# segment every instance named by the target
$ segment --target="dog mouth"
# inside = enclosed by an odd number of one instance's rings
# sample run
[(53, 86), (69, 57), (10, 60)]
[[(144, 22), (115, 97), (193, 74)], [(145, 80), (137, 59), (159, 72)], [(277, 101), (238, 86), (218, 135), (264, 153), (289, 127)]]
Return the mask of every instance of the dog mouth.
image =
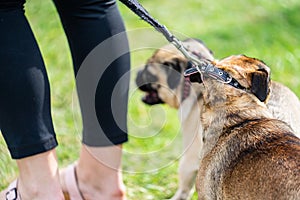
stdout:
[[(144, 104), (152, 105), (164, 103), (160, 98), (158, 94), (158, 90), (157, 89), (158, 87), (153, 88), (153, 83), (157, 82), (156, 81), (156, 78), (149, 73), (146, 73), (145, 70), (140, 70), (137, 75), (136, 80), (136, 84), (140, 90), (144, 92), (144, 96), (142, 98), (142, 102), (146, 103)], [(147, 77), (149, 78), (144, 78)]]
[(157, 90), (151, 89), (153, 90), (148, 91), (144, 91), (145, 93), (146, 94), (142, 97), (142, 101), (147, 104), (150, 105), (152, 105), (164, 103), (160, 98), (158, 94)]
[(164, 103), (160, 98), (158, 94), (158, 93), (157, 89), (153, 88), (151, 85), (151, 83), (146, 83), (144, 84), (138, 84), (140, 90), (144, 92), (145, 95), (142, 98), (142, 100), (145, 104), (152, 105)]

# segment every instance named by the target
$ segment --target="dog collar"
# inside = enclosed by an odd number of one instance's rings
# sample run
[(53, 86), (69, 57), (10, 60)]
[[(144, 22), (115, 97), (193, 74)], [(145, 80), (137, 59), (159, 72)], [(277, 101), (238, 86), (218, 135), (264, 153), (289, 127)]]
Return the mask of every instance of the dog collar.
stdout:
[(226, 72), (216, 67), (208, 61), (204, 60), (204, 62), (202, 62), (201, 66), (197, 65), (190, 68), (185, 71), (184, 74), (185, 77), (189, 77), (194, 74), (200, 73), (200, 75), (206, 75), (215, 79), (226, 84), (228, 84), (238, 89), (246, 90), (245, 89), (247, 88), (244, 87), (235, 79)]

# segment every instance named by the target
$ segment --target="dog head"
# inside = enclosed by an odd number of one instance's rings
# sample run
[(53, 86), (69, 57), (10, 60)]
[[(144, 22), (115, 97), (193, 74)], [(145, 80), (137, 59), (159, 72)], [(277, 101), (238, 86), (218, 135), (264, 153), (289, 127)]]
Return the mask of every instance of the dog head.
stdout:
[[(188, 68), (191, 67), (187, 59), (171, 44), (169, 44), (157, 50), (147, 62), (145, 66), (138, 73), (136, 79), (136, 83), (140, 90), (141, 90), (146, 94), (142, 99), (144, 103), (151, 105), (162, 103), (166, 103), (173, 107), (178, 108), (182, 97), (182, 89), (184, 82), (183, 72)], [(210, 60), (214, 59), (211, 51), (204, 45), (202, 41), (192, 39), (188, 39), (184, 41), (183, 40), (183, 44), (188, 51), (199, 58), (199, 59), (204, 58)]]
[[(231, 56), (223, 59), (217, 62), (213, 62), (212, 64), (219, 69), (224, 71), (230, 75), (234, 79), (240, 87), (239, 89), (246, 91), (252, 94), (262, 102), (266, 101), (269, 94), (270, 88), (270, 68), (262, 61), (255, 58), (251, 58), (244, 55), (234, 55), (236, 56)], [(193, 73), (193, 76), (198, 76), (198, 78), (194, 77), (192, 81), (197, 80), (197, 82), (202, 83), (204, 78), (198, 73)]]

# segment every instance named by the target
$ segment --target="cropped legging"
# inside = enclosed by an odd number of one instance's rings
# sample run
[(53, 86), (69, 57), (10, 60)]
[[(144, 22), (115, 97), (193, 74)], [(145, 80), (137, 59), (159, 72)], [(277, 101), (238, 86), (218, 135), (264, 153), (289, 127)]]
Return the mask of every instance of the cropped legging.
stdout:
[[(82, 142), (89, 146), (106, 146), (124, 143), (128, 140), (126, 123), (129, 81), (129, 76), (130, 60), (127, 39), (123, 22), (116, 4), (115, 0), (53, 0), (58, 12), (67, 37), (72, 56), (74, 71), (82, 116), (83, 126)], [(42, 153), (52, 149), (58, 145), (52, 121), (50, 103), (50, 87), (42, 56), (29, 24), (24, 14), (24, 6), (25, 0), (7, 0), (0, 2), (0, 128), (12, 158), (18, 159)]]

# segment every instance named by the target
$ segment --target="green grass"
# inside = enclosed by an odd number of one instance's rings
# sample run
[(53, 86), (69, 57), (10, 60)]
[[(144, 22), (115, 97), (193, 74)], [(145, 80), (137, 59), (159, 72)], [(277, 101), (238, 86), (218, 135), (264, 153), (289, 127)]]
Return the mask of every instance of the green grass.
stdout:
[[(220, 58), (235, 54), (244, 54), (264, 60), (272, 68), (272, 78), (287, 85), (300, 97), (300, 86), (300, 63), (300, 16), (299, 12), (300, 4), (299, 0), (283, 0), (263, 1), (259, 0), (239, 1), (208, 0), (160, 1), (154, 0), (150, 1), (140, 0), (150, 13), (180, 38), (193, 37), (201, 39), (214, 51), (216, 58)], [(124, 147), (124, 179), (127, 186), (128, 198), (133, 200), (146, 199), (165, 199), (172, 196), (176, 190), (178, 160), (180, 156), (181, 142), (180, 128), (176, 110), (170, 108), (164, 105), (152, 107), (146, 106), (140, 101), (142, 94), (136, 90), (134, 83), (136, 69), (141, 66), (151, 55), (155, 49), (167, 43), (164, 38), (147, 24), (139, 19), (120, 3), (120, 9), (126, 24), (132, 53), (132, 76), (129, 104), (129, 121), (128, 121), (130, 140)], [(48, 72), (51, 86), (52, 106), (52, 112), (55, 128), (60, 144), (57, 148), (60, 166), (64, 166), (77, 159), (80, 142), (81, 128), (80, 115), (74, 87), (74, 79), (72, 70), (71, 59), (66, 40), (61, 27), (58, 16), (50, 0), (28, 0), (26, 7), (28, 16), (44, 57)], [(17, 176), (15, 163), (11, 161), (3, 139), (1, 137), (0, 146), (0, 189), (5, 188), (9, 182)], [(196, 200), (196, 195), (192, 198)]]

